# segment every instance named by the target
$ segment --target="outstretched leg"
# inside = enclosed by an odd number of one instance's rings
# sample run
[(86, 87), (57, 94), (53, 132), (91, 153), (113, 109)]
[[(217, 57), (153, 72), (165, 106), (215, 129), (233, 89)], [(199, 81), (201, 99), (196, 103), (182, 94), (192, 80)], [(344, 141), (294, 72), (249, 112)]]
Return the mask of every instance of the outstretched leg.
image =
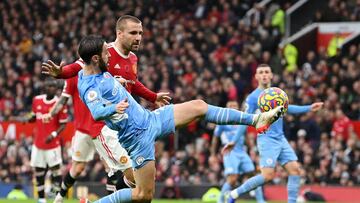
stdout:
[(218, 124), (225, 124), (250, 125), (255, 126), (258, 132), (264, 132), (268, 128), (270, 124), (277, 120), (283, 113), (283, 107), (277, 107), (277, 108), (265, 113), (255, 115), (242, 112), (234, 109), (217, 107), (218, 106), (209, 105), (202, 100), (193, 100), (191, 101), (174, 105), (174, 119), (176, 127), (185, 125), (194, 120), (198, 118), (202, 118), (207, 121)]
[(239, 196), (263, 185), (267, 182), (273, 179), (274, 175), (275, 175), (274, 168), (262, 168), (261, 170), (261, 174), (259, 174), (245, 181), (242, 185), (237, 188), (236, 188), (230, 192), (230, 196), (228, 200), (228, 203), (234, 203), (235, 201)]

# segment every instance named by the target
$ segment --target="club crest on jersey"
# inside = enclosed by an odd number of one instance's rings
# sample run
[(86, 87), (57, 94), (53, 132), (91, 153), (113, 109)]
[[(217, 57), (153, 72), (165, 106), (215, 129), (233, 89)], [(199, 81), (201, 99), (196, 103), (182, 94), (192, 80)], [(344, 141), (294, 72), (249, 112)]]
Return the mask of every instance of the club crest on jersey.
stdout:
[(94, 101), (95, 100), (97, 96), (97, 92), (93, 90), (92, 90), (88, 92), (87, 97), (89, 101)]
[(126, 164), (128, 162), (128, 158), (125, 156), (121, 156), (120, 159), (120, 163), (122, 164)]
[(139, 166), (140, 165), (145, 161), (145, 158), (141, 156), (140, 156), (136, 158), (136, 162)]
[(270, 158), (269, 157), (266, 161), (266, 163), (270, 165), (273, 164), (273, 160)]

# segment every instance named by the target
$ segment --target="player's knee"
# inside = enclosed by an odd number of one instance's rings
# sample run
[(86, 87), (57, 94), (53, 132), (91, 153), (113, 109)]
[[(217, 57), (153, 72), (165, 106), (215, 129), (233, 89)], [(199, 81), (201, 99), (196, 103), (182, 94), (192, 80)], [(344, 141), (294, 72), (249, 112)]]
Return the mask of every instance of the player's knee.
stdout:
[(274, 170), (272, 171), (268, 171), (262, 172), (262, 174), (265, 180), (265, 182), (268, 182), (274, 179), (275, 177), (275, 171)]
[(299, 176), (301, 171), (300, 172), (300, 167), (299, 166), (295, 166), (293, 167), (288, 171), (289, 175)]
[(193, 100), (191, 101), (192, 105), (192, 106), (199, 116), (200, 115), (204, 115), (207, 111), (208, 106), (206, 102), (200, 99), (196, 99), (198, 100)]
[(231, 186), (235, 186), (237, 182), (238, 176), (236, 175), (230, 175), (227, 177), (227, 181)]
[(80, 174), (84, 171), (85, 167), (85, 163), (79, 162), (74, 162), (72, 166), (73, 168), (72, 167), (73, 174), (72, 172), (73, 177), (77, 177), (81, 175)]

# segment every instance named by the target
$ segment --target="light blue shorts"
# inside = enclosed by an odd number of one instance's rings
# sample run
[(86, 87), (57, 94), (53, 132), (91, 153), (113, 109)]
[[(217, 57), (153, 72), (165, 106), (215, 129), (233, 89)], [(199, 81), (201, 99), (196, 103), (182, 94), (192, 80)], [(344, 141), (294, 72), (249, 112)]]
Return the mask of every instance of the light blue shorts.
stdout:
[(155, 160), (155, 140), (163, 136), (166, 136), (170, 134), (175, 132), (174, 111), (174, 105), (167, 105), (160, 108), (150, 113), (150, 122), (149, 126), (146, 130), (141, 132), (141, 133), (134, 136), (134, 140), (132, 141), (131, 146), (127, 147), (126, 148), (132, 161), (133, 168), (138, 169), (144, 166), (147, 161)]
[(257, 137), (257, 144), (259, 152), (260, 158), (260, 167), (262, 168), (267, 167), (271, 168), (275, 168), (276, 162), (278, 161), (281, 165), (285, 165), (287, 163), (291, 161), (297, 161), (298, 159), (294, 151), (284, 136), (277, 138), (272, 137), (264, 135), (261, 135)]
[(243, 152), (239, 152), (231, 151), (230, 153), (224, 156), (224, 172), (225, 176), (227, 176), (233, 174), (243, 174), (253, 172), (255, 169), (253, 162), (247, 153)]

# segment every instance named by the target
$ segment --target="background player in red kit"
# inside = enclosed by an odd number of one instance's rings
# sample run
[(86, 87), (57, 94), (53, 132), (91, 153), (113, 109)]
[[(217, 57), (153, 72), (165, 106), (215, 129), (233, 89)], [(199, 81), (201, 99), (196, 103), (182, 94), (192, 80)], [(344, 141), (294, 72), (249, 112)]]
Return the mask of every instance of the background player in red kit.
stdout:
[(67, 109), (63, 108), (48, 121), (45, 124), (42, 120), (42, 116), (48, 112), (59, 99), (55, 96), (57, 89), (56, 83), (53, 81), (45, 81), (45, 90), (46, 94), (36, 96), (33, 100), (32, 109), (33, 117), (30, 119), (36, 118), (36, 131), (34, 135), (34, 143), (32, 147), (31, 158), (31, 165), (34, 169), (35, 173), (37, 190), (38, 191), (39, 203), (45, 203), (44, 185), (46, 172), (47, 168), (51, 170), (51, 177), (54, 191), (60, 191), (61, 174), (60, 167), (62, 163), (60, 141), (58, 136), (65, 127), (67, 120)]
[[(108, 50), (111, 56), (110, 55), (108, 70), (113, 76), (118, 77), (118, 79), (126, 88), (130, 92), (160, 106), (168, 104), (170, 99), (169, 94), (164, 92), (156, 93), (145, 87), (137, 78), (137, 65), (138, 57), (131, 51), (136, 51), (139, 49), (143, 32), (141, 21), (136, 17), (128, 15), (124, 15), (118, 19), (116, 26), (116, 40), (108, 45)], [(84, 65), (83, 61), (79, 58), (76, 62), (66, 66), (63, 62), (58, 66), (49, 60), (48, 63), (43, 63), (42, 68), (44, 74), (48, 74), (55, 77), (62, 78), (68, 78), (76, 76)]]
[[(134, 181), (130, 159), (125, 149), (123, 149), (117, 139), (117, 133), (112, 133), (110, 129), (101, 131), (104, 126), (104, 122), (96, 122), (92, 117), (89, 111), (85, 105), (80, 99), (77, 87), (78, 76), (65, 80), (65, 85), (61, 97), (48, 114), (43, 116), (43, 121), (46, 122), (56, 115), (66, 104), (71, 96), (73, 100), (74, 114), (75, 117), (74, 122), (76, 130), (75, 134), (72, 139), (72, 164), (70, 169), (63, 180), (60, 191), (55, 198), (54, 203), (62, 203), (63, 199), (66, 195), (69, 188), (73, 186), (77, 178), (83, 171), (85, 169), (86, 163), (92, 160), (96, 149), (100, 155), (105, 161), (110, 168), (107, 187), (106, 189), (110, 192), (116, 191), (116, 185), (114, 180), (117, 180), (117, 175), (113, 174), (118, 171), (124, 172), (125, 178), (120, 180), (125, 181), (127, 185), (131, 185)], [(108, 143), (105, 142), (106, 139)]]

